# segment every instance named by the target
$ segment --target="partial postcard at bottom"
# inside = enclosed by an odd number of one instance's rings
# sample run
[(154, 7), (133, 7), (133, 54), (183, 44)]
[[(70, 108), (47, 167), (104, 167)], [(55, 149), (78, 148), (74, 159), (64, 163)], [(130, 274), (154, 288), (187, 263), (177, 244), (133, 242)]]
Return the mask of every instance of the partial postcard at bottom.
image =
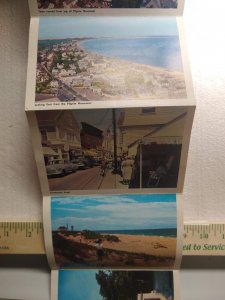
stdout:
[(109, 270), (61, 270), (59, 271), (52, 271), (51, 278), (51, 300), (57, 300), (74, 299), (78, 300), (85, 299), (90, 300), (111, 299), (116, 300), (120, 299), (145, 300), (149, 299), (166, 300), (179, 300), (178, 284), (179, 276), (179, 271), (144, 271), (139, 270), (133, 271), (119, 270), (115, 271)]
[(153, 194), (119, 194), (117, 195), (98, 195), (53, 197), (44, 199), (44, 213), (45, 241), (47, 254), (50, 266), (56, 269), (143, 269), (178, 269), (182, 253), (181, 212), (180, 208), (181, 204), (176, 198), (176, 194), (163, 194), (159, 195)]

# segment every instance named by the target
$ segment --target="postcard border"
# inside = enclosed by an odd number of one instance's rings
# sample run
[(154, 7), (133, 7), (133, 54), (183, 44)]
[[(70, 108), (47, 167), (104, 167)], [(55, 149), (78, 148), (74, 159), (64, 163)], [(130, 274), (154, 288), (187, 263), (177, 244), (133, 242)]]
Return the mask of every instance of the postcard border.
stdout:
[(53, 300), (58, 300), (58, 296), (59, 280), (59, 271), (57, 270), (51, 270), (51, 276), (50, 274), (51, 278), (50, 283), (51, 284), (50, 289), (50, 299)]
[(182, 18), (176, 17), (176, 20), (181, 51), (184, 78), (186, 87), (187, 97), (178, 99), (166, 99), (136, 100), (132, 99), (120, 100), (96, 101), (82, 103), (78, 101), (72, 102), (56, 102), (58, 103), (50, 102), (36, 103), (35, 98), (36, 76), (38, 43), (39, 25), (40, 17), (32, 17), (30, 23), (29, 42), (28, 57), (27, 80), (26, 90), (26, 94), (25, 111), (50, 110), (82, 109), (107, 108), (132, 107), (157, 106), (195, 106), (196, 104), (194, 94), (191, 74), (187, 50), (185, 43), (184, 23)]
[(177, 180), (177, 188), (150, 188), (122, 189), (115, 189), (93, 190), (68, 190), (50, 191), (46, 170), (44, 163), (43, 153), (40, 134), (37, 121), (35, 112), (31, 111), (27, 112), (27, 117), (31, 133), (33, 147), (41, 188), (43, 195), (59, 196), (62, 195), (76, 195), (99, 194), (121, 194), (128, 193), (126, 194), (137, 193), (144, 194), (148, 193), (153, 194), (157, 193), (161, 194), (172, 193), (181, 193), (183, 190), (184, 183), (186, 172), (190, 140), (191, 136), (191, 132), (195, 110), (195, 106), (186, 106), (187, 112), (183, 133), (183, 138), (181, 152), (181, 156), (179, 166), (179, 170)]

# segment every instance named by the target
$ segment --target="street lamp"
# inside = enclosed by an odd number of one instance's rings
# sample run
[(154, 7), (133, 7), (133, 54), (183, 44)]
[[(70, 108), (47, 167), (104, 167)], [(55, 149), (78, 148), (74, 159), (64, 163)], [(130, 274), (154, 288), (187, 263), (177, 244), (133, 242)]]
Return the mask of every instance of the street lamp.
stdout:
[(112, 115), (113, 131), (114, 147), (114, 166), (113, 173), (116, 174), (118, 173), (118, 166), (117, 149), (117, 134), (116, 129), (117, 131), (116, 124), (116, 111), (114, 107), (112, 110)]
[(141, 139), (138, 141), (139, 145), (139, 150), (140, 156), (139, 154), (140, 159), (140, 163), (139, 161), (140, 166), (139, 171), (140, 169), (140, 188), (142, 188), (142, 161), (143, 163), (142, 154), (142, 150), (143, 140)]

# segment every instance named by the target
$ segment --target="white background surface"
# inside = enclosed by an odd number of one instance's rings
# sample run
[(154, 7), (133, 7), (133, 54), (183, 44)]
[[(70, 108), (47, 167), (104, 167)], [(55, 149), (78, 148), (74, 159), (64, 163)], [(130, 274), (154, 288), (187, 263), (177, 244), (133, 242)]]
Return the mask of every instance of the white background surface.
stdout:
[[(197, 105), (191, 140), (185, 184), (183, 196), (184, 200), (184, 221), (196, 221), (203, 220), (224, 222), (225, 204), (224, 198), (225, 188), (225, 48), (225, 0), (186, 0), (185, 15), (186, 35)], [(0, 164), (1, 168), (0, 179), (0, 219), (21, 221), (28, 220), (42, 220), (41, 194), (29, 135), (29, 130), (24, 110), (29, 19), (27, 0), (0, 0), (0, 101), (1, 105), (0, 114)], [(182, 300), (206, 300), (211, 299), (220, 300), (225, 298), (225, 273), (220, 271), (201, 272), (183, 271), (181, 276), (182, 294)], [(48, 299), (48, 273), (33, 270), (37, 285), (33, 287), (33, 296), (29, 291), (29, 278), (33, 278), (26, 275), (32, 270), (1, 270), (0, 271), (0, 298), (15, 297), (20, 298), (22, 291), (26, 299)], [(10, 288), (6, 286), (9, 278), (13, 279), (14, 285)], [(43, 294), (35, 294), (39, 287)], [(18, 276), (19, 280), (12, 276)]]
[[(44, 300), (49, 300), (49, 294), (50, 276), (45, 270), (39, 269), (2, 269), (0, 273), (0, 299), (4, 299)], [(181, 298), (176, 300), (223, 300), (225, 297), (225, 273), (222, 271), (211, 270), (210, 272), (197, 270), (193, 271), (182, 271), (180, 280), (181, 292)], [(72, 300), (71, 298), (66, 300)]]

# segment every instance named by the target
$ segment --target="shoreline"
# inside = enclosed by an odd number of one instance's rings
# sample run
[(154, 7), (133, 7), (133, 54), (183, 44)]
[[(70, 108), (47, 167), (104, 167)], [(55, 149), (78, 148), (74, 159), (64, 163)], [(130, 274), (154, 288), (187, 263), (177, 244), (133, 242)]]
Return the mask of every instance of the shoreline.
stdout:
[[(67, 43), (54, 45), (54, 50), (47, 54), (51, 59), (53, 64), (54, 51), (60, 51), (66, 64), (71, 66), (67, 71), (64, 67), (64, 62), (60, 65), (54, 66), (54, 74), (51, 75), (46, 72), (42, 74), (43, 70), (41, 66), (46, 61), (47, 57), (44, 49), (42, 54), (44, 58), (42, 63), (40, 63), (39, 75), (36, 80), (36, 85), (43, 86), (43, 78), (46, 78), (46, 87), (47, 93), (43, 100), (51, 101), (49, 97), (54, 89), (51, 86), (53, 80), (65, 83), (63, 92), (67, 98), (67, 94), (75, 95), (75, 98), (88, 101), (126, 100), (129, 99), (134, 100), (157, 99), (183, 99), (187, 98), (187, 93), (184, 72), (175, 71), (171, 71), (165, 68), (131, 61), (113, 57), (106, 56), (86, 49), (82, 47), (82, 40), (74, 39)], [(41, 90), (35, 93), (38, 100), (38, 95), (45, 90)], [(73, 62), (68, 58), (73, 52)], [(55, 93), (60, 90), (57, 87)], [(52, 67), (50, 63), (48, 68)]]
[(170, 70), (164, 67), (141, 63), (140, 62), (136, 62), (132, 60), (123, 60), (123, 59), (111, 56), (104, 55), (97, 52), (91, 51), (82, 46), (81, 44), (86, 41), (97, 40), (110, 40), (117, 39), (115, 40), (134, 39), (142, 39), (155, 38), (168, 37), (169, 39), (169, 36), (157, 36), (155, 37), (144, 37), (124, 38), (116, 38), (108, 37), (110, 38), (105, 37), (101, 38), (85, 38), (81, 41), (76, 41), (77, 45), (78, 46), (80, 50), (82, 50), (90, 55), (96, 55), (101, 57), (101, 59), (107, 59), (112, 60), (116, 62), (129, 64), (136, 64), (137, 66), (148, 67), (152, 68), (153, 71), (159, 71), (168, 72), (173, 74), (182, 75), (183, 77), (184, 71), (178, 71)]

